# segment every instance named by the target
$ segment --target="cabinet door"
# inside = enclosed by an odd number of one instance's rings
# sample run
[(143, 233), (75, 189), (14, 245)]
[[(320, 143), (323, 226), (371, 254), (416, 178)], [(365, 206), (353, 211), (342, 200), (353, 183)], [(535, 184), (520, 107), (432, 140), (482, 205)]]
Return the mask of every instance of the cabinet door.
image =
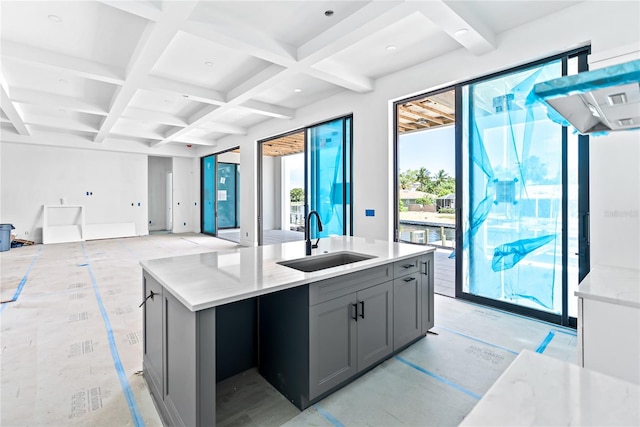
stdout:
[(309, 307), (309, 328), (310, 332), (309, 343), (310, 399), (313, 399), (349, 378), (357, 372), (356, 345), (356, 323), (354, 319), (356, 314), (356, 294), (353, 293)]
[(164, 391), (163, 386), (164, 381), (163, 374), (163, 339), (164, 335), (163, 330), (163, 303), (162, 288), (155, 279), (145, 275), (143, 277), (143, 298), (148, 297), (152, 291), (154, 295), (153, 298), (148, 298), (143, 306), (143, 320), (144, 324), (143, 329), (144, 333), (143, 338), (143, 357), (145, 372), (149, 374), (147, 379), (151, 386), (156, 390), (157, 396), (163, 396)]
[(422, 308), (421, 312), (422, 322), (422, 334), (426, 334), (434, 325), (435, 320), (434, 313), (434, 256), (432, 253), (420, 257), (421, 267), (421, 292)]
[(358, 365), (358, 371), (363, 370), (387, 356), (393, 351), (393, 283), (391, 281), (357, 292), (358, 308), (357, 331), (358, 343), (357, 347)]
[(417, 273), (404, 276), (394, 280), (393, 285), (394, 313), (394, 350), (397, 350), (420, 336), (422, 328), (421, 321), (421, 311), (422, 307), (421, 292), (421, 275)]

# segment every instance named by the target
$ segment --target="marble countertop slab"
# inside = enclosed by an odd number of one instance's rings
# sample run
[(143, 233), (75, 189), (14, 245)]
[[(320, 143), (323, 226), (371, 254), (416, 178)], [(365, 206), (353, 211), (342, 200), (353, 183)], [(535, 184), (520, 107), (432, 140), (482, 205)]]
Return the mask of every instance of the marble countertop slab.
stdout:
[(580, 284), (575, 292), (576, 296), (589, 299), (637, 308), (640, 308), (640, 270), (601, 265), (597, 265), (592, 268), (590, 272)]
[(466, 417), (459, 426), (640, 426), (640, 386), (537, 353), (524, 349)]
[(311, 256), (344, 251), (355, 252), (374, 256), (374, 258), (345, 265), (308, 273), (277, 264), (279, 261), (305, 258), (305, 241), (255, 247), (246, 247), (231, 250), (140, 261), (140, 265), (168, 291), (193, 312), (273, 292), (371, 268), (391, 262), (433, 252), (435, 248), (427, 246), (416, 245), (345, 236), (320, 238), (319, 247), (312, 252)]

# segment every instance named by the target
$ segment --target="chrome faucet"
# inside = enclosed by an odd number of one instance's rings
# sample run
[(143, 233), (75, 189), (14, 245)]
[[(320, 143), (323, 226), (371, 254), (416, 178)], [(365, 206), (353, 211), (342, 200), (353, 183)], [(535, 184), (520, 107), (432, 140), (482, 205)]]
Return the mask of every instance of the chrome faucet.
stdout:
[(316, 216), (317, 220), (318, 227), (318, 231), (321, 232), (323, 231), (322, 223), (319, 215), (317, 211), (313, 210), (308, 213), (306, 220), (305, 227), (306, 251), (306, 255), (311, 255), (311, 250), (318, 247), (319, 237), (314, 244), (311, 243), (310, 232), (310, 222), (312, 214)]

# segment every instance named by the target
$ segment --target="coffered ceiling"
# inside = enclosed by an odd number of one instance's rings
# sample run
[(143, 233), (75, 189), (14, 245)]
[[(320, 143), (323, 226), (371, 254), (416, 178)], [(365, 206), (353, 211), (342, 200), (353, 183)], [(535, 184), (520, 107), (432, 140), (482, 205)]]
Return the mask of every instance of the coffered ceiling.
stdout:
[[(37, 139), (72, 140), (88, 146), (124, 141), (156, 148), (168, 144), (214, 145), (228, 134), (246, 134), (251, 127), (266, 120), (286, 120), (295, 116), (298, 109), (343, 91), (364, 93), (375, 90), (376, 79), (457, 49), (466, 49), (479, 56), (496, 48), (497, 34), (577, 3), (570, 1), (167, 1), (0, 1), (1, 28), (0, 127), (3, 140), (18, 142)], [(415, 120), (432, 116), (423, 105), (407, 106)]]

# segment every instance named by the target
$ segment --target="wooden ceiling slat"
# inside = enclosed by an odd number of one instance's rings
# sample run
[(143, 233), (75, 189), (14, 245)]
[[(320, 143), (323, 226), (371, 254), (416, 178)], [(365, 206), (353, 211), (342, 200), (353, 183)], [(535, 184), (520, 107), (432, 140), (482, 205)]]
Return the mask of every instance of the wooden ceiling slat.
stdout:
[(398, 132), (403, 133), (408, 133), (455, 123), (454, 91), (449, 91), (422, 99), (412, 101), (399, 105), (397, 113), (398, 123)]

